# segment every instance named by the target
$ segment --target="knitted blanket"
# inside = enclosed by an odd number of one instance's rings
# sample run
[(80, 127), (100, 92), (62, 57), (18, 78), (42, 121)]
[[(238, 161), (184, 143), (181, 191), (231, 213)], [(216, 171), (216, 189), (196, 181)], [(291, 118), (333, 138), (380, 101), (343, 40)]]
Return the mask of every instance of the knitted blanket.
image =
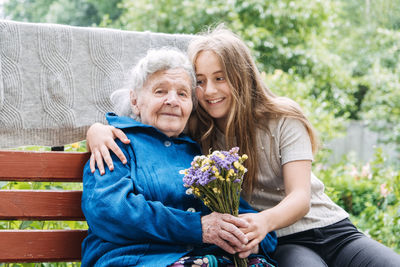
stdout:
[(188, 42), (193, 36), (187, 35), (124, 31), (112, 29), (81, 27), (75, 27), (63, 25), (15, 22), (15, 21), (0, 20), (0, 148), (8, 148), (25, 145), (40, 145), (57, 146), (71, 143), (85, 139), (86, 129), (95, 122), (105, 122), (103, 114), (113, 110), (109, 97), (112, 92), (122, 87), (126, 80), (128, 71), (146, 52), (150, 48), (166, 46), (174, 46), (186, 51)]

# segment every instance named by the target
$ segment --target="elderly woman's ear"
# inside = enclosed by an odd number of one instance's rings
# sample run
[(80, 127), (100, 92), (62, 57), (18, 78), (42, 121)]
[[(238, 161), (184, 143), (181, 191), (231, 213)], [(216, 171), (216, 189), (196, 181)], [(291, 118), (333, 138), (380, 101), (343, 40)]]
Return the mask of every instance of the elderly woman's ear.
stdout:
[(136, 92), (132, 90), (130, 92), (130, 98), (131, 106), (133, 114), (134, 114), (138, 117), (140, 117), (140, 111), (137, 105), (137, 99), (138, 97)]

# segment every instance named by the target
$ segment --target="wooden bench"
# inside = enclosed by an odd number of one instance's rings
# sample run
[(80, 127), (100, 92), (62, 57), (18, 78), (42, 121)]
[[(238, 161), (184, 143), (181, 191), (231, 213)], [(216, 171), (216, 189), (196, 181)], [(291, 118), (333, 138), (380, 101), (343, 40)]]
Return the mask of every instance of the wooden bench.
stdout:
[[(66, 262), (81, 261), (81, 243), (87, 234), (87, 230), (63, 230), (0, 230), (0, 262)], [(89, 153), (47, 152), (5, 151), (0, 151), (0, 181), (52, 182), (66, 182), (81, 183), (83, 167), (89, 158)], [(0, 219), (9, 221), (16, 220), (24, 221), (31, 220), (44, 221), (48, 220), (67, 221), (85, 221), (84, 215), (81, 210), (81, 199), (82, 191), (50, 190), (2, 190), (0, 192)]]

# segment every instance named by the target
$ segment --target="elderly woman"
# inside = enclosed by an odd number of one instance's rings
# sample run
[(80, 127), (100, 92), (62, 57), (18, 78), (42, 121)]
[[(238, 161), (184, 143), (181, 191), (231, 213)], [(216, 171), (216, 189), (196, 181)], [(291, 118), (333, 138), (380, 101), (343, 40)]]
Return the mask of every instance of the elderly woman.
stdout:
[[(192, 110), (195, 84), (194, 72), (190, 63), (184, 54), (173, 49), (151, 50), (133, 69), (130, 92), (125, 90), (116, 91), (112, 96), (120, 115), (131, 115), (123, 117), (110, 113), (106, 116), (109, 124), (123, 130), (130, 140), (130, 144), (117, 143), (128, 160), (126, 165), (115, 159), (114, 171), (108, 171), (102, 176), (98, 171), (91, 173), (89, 163), (84, 168), (82, 207), (89, 226), (88, 235), (82, 245), (82, 266), (185, 266), (189, 263), (210, 263), (215, 260), (220, 263), (226, 262), (222, 248), (228, 247), (216, 238), (217, 229), (225, 229), (225, 239), (234, 240), (236, 247), (240, 247), (247, 242), (246, 237), (240, 229), (247, 228), (247, 222), (239, 218), (226, 214), (212, 213), (197, 199), (186, 193), (179, 170), (188, 168), (194, 156), (200, 154), (200, 148), (196, 143), (182, 133)], [(276, 235), (270, 232), (259, 247), (252, 249), (252, 253), (267, 255), (274, 250), (276, 243)], [(250, 262), (262, 266), (270, 266), (264, 257), (250, 256)], [(247, 204), (241, 201), (241, 212), (252, 212)]]

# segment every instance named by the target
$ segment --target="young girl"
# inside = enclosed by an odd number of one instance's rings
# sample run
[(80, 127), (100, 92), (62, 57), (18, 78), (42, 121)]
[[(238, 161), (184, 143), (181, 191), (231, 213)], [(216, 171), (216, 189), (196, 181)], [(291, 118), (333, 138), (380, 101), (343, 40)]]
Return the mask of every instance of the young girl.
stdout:
[[(244, 185), (244, 195), (259, 213), (240, 215), (249, 223), (249, 227), (242, 229), (249, 241), (244, 248), (235, 248), (243, 258), (271, 231), (276, 230), (278, 237), (278, 246), (274, 256), (280, 266), (400, 266), (400, 256), (388, 248), (360, 233), (350, 221), (346, 212), (332, 201), (324, 192), (324, 184), (311, 173), (313, 154), (317, 149), (317, 138), (309, 122), (297, 104), (289, 99), (275, 96), (265, 85), (247, 47), (240, 38), (227, 29), (219, 27), (210, 33), (196, 37), (189, 45), (188, 54), (195, 67), (198, 83), (197, 94), (199, 105), (190, 122), (189, 131), (190, 135), (201, 144), (204, 153), (209, 153), (210, 149), (229, 149), (234, 146), (240, 146), (240, 153), (246, 153), (250, 158), (245, 162), (248, 171)], [(116, 148), (112, 138), (117, 137), (124, 142), (129, 142), (121, 132), (108, 126), (97, 124), (89, 129), (87, 138), (92, 154), (92, 172), (96, 161), (101, 172), (104, 171), (102, 156), (109, 167), (113, 169), (108, 149), (112, 150), (124, 161), (124, 156)]]

